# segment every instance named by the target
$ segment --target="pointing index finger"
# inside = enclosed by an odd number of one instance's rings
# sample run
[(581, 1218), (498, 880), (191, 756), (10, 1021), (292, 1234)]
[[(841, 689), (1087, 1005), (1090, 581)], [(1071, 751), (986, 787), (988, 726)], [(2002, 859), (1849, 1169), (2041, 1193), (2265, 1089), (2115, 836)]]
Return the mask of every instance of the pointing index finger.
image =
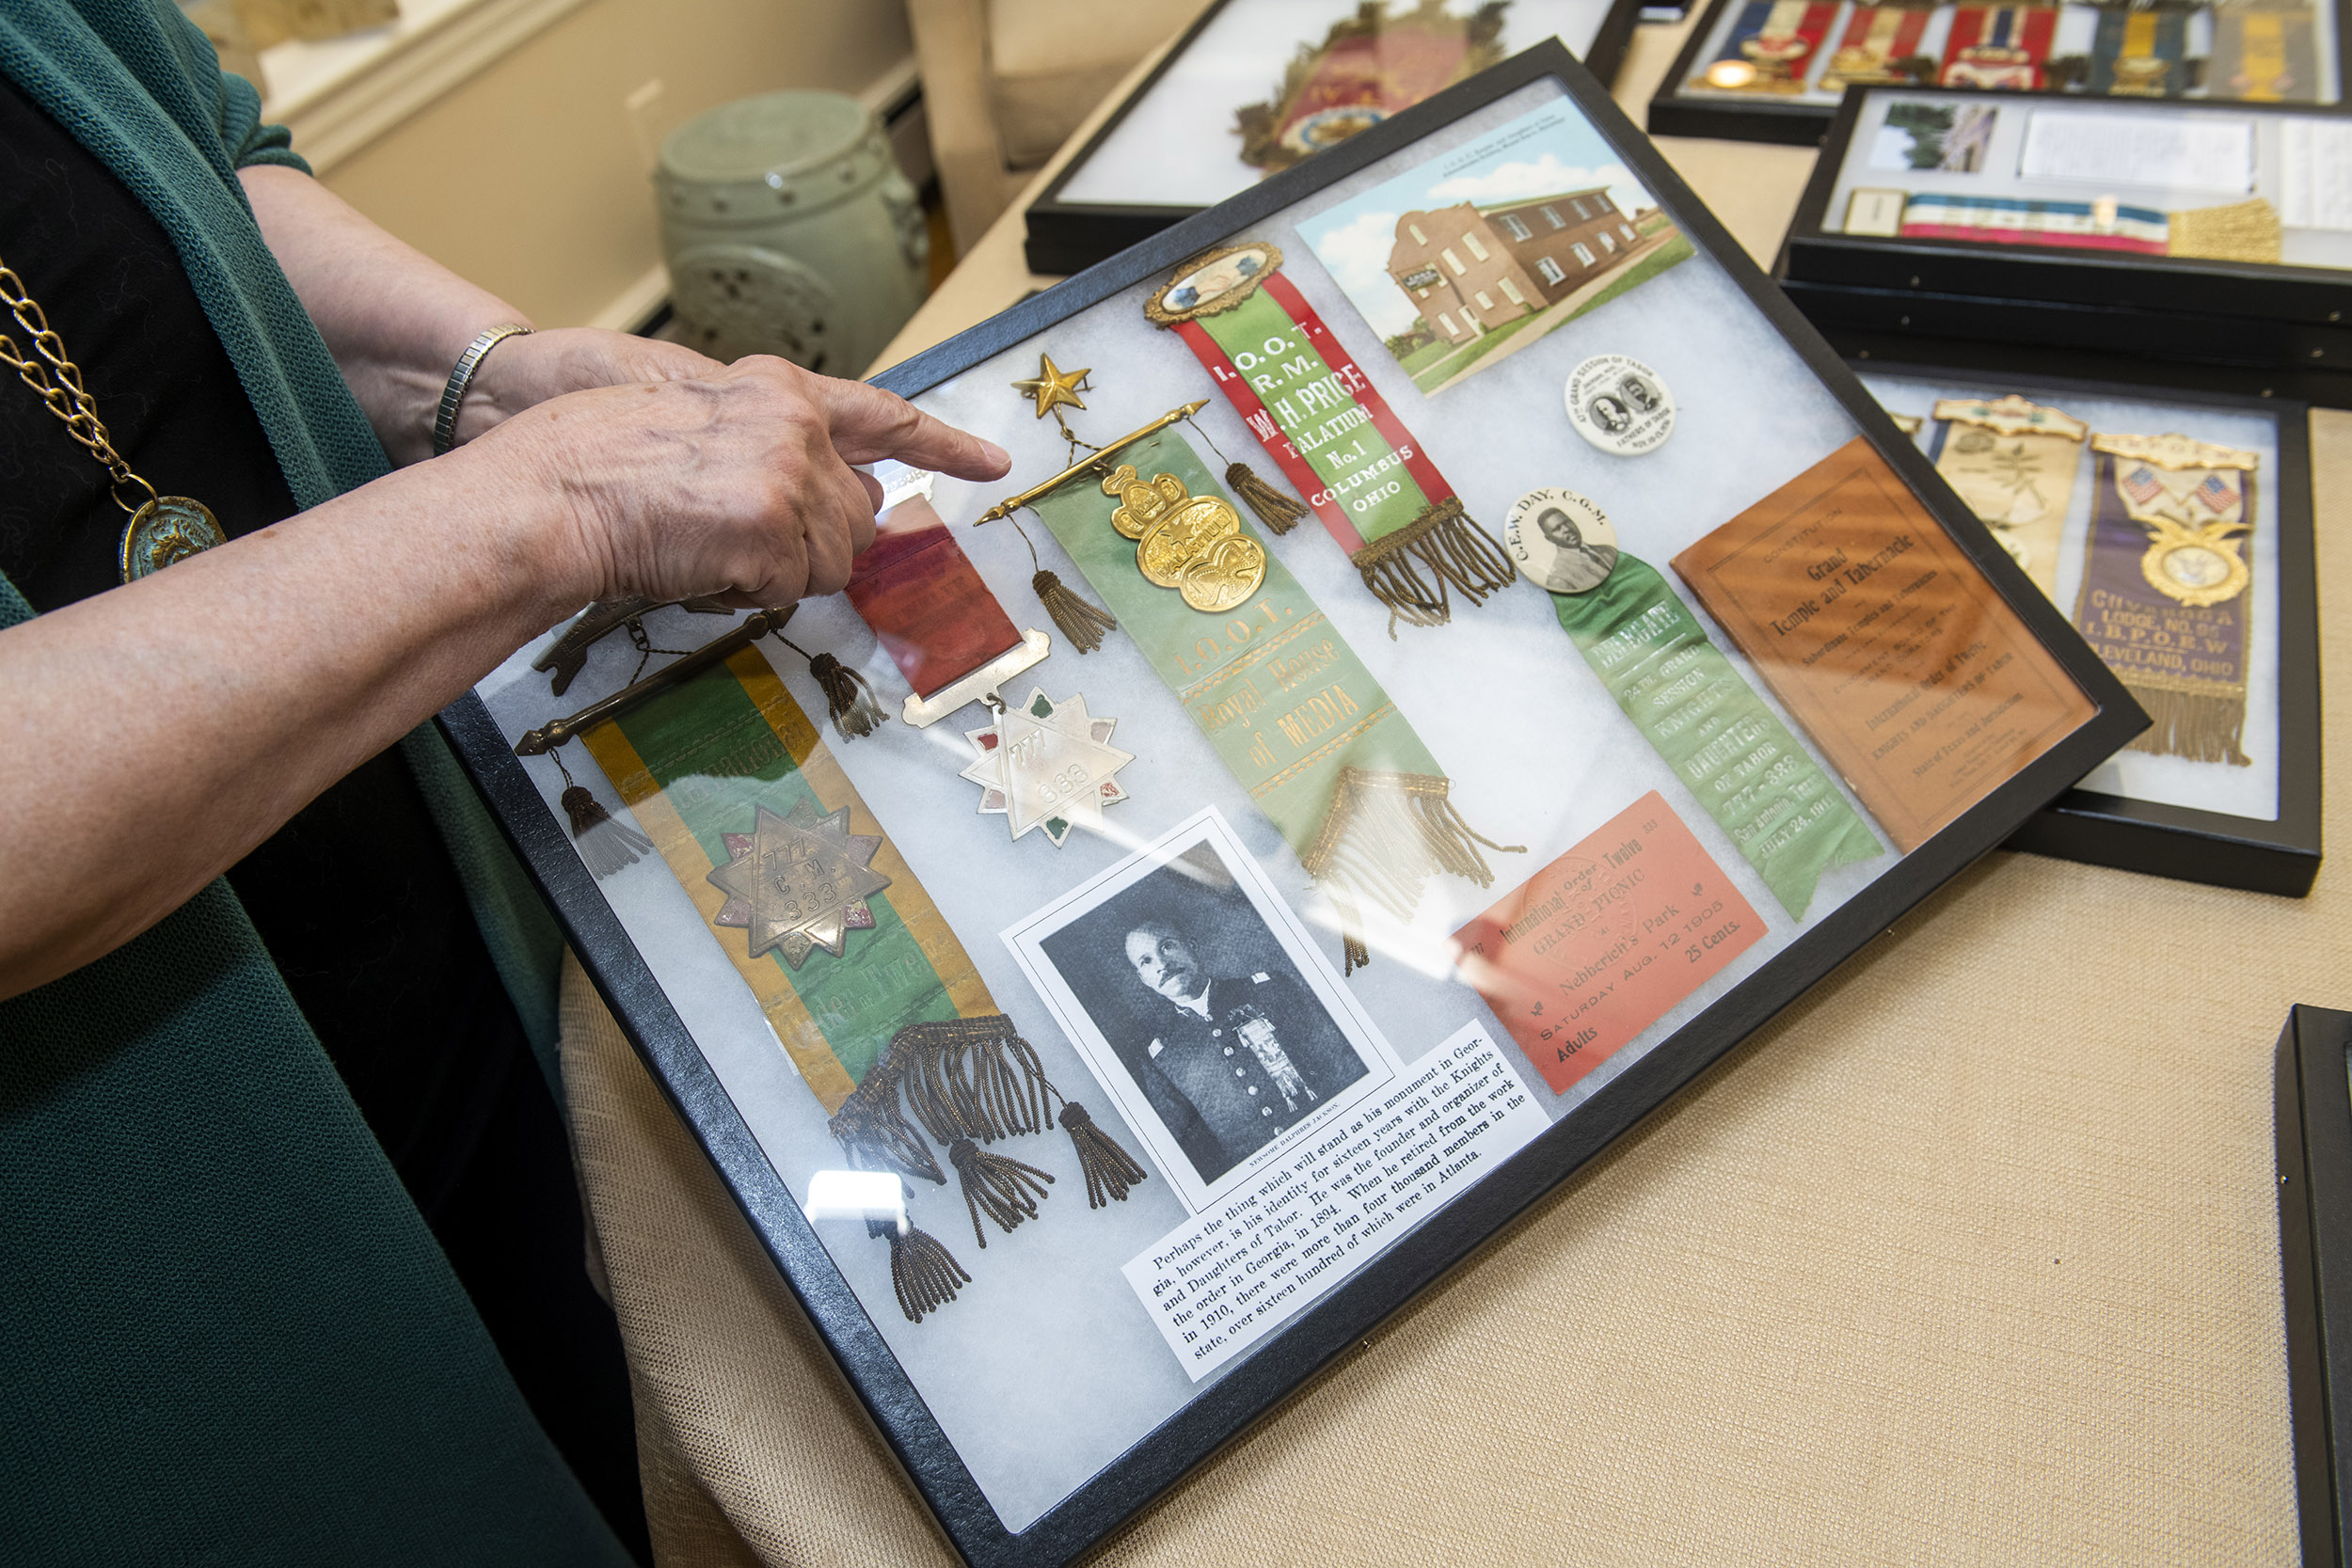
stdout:
[(826, 384), (831, 406), (830, 436), (844, 461), (862, 465), (889, 458), (968, 481), (993, 481), (1009, 472), (1010, 459), (1002, 448), (926, 414), (898, 395), (861, 383), (834, 381)]

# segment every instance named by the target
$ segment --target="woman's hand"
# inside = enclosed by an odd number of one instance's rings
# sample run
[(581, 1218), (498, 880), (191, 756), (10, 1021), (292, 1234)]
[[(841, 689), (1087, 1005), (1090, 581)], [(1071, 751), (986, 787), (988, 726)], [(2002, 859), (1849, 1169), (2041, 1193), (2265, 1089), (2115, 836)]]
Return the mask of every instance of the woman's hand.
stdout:
[[(1004, 476), (1010, 464), (1002, 449), (926, 415), (894, 393), (803, 371), (781, 359), (755, 356), (723, 367), (683, 350), (697, 365), (673, 359), (651, 368), (691, 369), (692, 374), (569, 393), (533, 404), (445, 460), (487, 467), (562, 500), (547, 568), (579, 589), (574, 602), (636, 593), (662, 600), (715, 592), (738, 606), (768, 606), (839, 591), (848, 581), (851, 559), (871, 542), (881, 486), (851, 466), (892, 458), (966, 480), (988, 481)], [(599, 346), (581, 343), (582, 363), (594, 370)]]
[(514, 416), (552, 398), (600, 388), (705, 378), (724, 372), (723, 364), (680, 344), (597, 328), (559, 328), (502, 339), (480, 363), (458, 412), (454, 443), (462, 447)]

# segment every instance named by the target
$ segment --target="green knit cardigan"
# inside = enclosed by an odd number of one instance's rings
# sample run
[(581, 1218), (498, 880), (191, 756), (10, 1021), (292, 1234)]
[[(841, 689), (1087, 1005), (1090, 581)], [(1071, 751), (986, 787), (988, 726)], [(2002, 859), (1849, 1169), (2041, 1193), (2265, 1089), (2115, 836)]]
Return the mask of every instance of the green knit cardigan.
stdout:
[[(626, 1564), (626, 1557), (530, 1413), (466, 1295), (310, 1032), (229, 887), (218, 880), (144, 935), (94, 964), (0, 1006), (0, 1561), (31, 1563)], [(301, 165), (281, 128), (262, 125), (258, 95), (165, 0), (0, 0), (0, 70), (116, 174), (167, 230), (301, 507), (312, 506), (385, 472), (382, 450), (260, 233), (234, 170), (252, 162)], [(542, 1060), (551, 1067), (555, 930), (437, 736), (424, 729), (404, 750), (457, 862), (473, 910)], [(30, 617), (24, 599), (0, 577), (0, 628)]]

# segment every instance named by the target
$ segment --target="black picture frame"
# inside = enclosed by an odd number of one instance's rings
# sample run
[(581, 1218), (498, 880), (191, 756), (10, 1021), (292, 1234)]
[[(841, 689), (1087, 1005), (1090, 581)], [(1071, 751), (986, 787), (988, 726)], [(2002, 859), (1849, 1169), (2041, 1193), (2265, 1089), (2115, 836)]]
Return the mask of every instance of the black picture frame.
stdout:
[[(1058, 277), (1076, 273), (1201, 212), (1203, 208), (1182, 204), (1073, 202), (1062, 194), (1134, 108), (1181, 59), (1196, 40), (1233, 0), (1217, 0), (1200, 14), (1152, 69), (1025, 210), (1025, 257), (1032, 273)], [(1603, 85), (1613, 82), (1635, 28), (1643, 19), (1645, 0), (1614, 0), (1581, 60)], [(1270, 61), (1269, 76), (1279, 76), (1282, 61)]]
[(2274, 1101), (2283, 1316), (2288, 1348), (2289, 1401), (2303, 1562), (2339, 1565), (2352, 1560), (2352, 1013), (2299, 1004), (2290, 1011), (2275, 1053)]
[[(1842, 103), (1716, 98), (1681, 90), (1701, 67), (1700, 56), (1723, 12), (1744, 0), (1712, 0), (1647, 105), (1646, 126), (1651, 135), (1704, 137), (1797, 146), (1820, 146), (1833, 135)], [(2056, 97), (2074, 103), (2110, 102), (2128, 103), (2207, 103), (2233, 108), (2260, 108), (2267, 105), (2233, 100), (2189, 99), (2137, 100), (2083, 93), (1993, 91), (1986, 96), (2004, 99)], [(2346, 9), (2338, 2), (2336, 13), (2338, 103), (2281, 106), (2335, 113), (2345, 107), (2346, 84), (2352, 84), (2352, 40), (2345, 34)], [(1958, 91), (1928, 83), (1896, 87), (1891, 91)], [(1848, 87), (1848, 94), (1867, 88)]]
[(1935, 475), (1925, 458), (1564, 46), (1550, 40), (889, 370), (877, 383), (910, 396), (1168, 270), (1192, 255), (1520, 87), (1551, 78), (1676, 222), (1776, 329), (2094, 708), (2086, 724), (1993, 789), (1960, 817), (1706, 1008), (1445, 1209), (1440, 1219), (1406, 1233), (1020, 1533), (1007, 1530), (803, 1214), (477, 694), (468, 694), (442, 713), (441, 727), (563, 923), (586, 969), (664, 1093), (697, 1137), (884, 1439), (959, 1554), (982, 1568), (1025, 1568), (1065, 1562), (1091, 1547), (1357, 1346), (1372, 1329), (1495, 1241), (1509, 1222), (1624, 1136), (1725, 1054), (2148, 724), (2121, 684)]
[(2279, 812), (2271, 822), (2074, 787), (2043, 808), (2011, 836), (2010, 847), (2062, 859), (2218, 886), (2294, 897), (2308, 895), (2322, 861), (2320, 657), (2309, 405), (2294, 400), (2213, 390), (2157, 388), (2117, 376), (2112, 362), (2082, 369), (2106, 370), (2106, 375), (2063, 374), (2025, 369), (2003, 356), (1974, 366), (1849, 355), (1857, 372), (1930, 379), (1983, 378), (1989, 396), (2011, 390), (2062, 404), (2067, 397), (2154, 400), (2252, 415), (2274, 420), (2279, 471), (2266, 476), (2277, 497), (2279, 565)]
[[(1774, 275), (1808, 316), (1824, 325), (1859, 332), (1978, 338), (2296, 374), (2309, 400), (2338, 406), (2352, 394), (2352, 270), (2057, 249), (1943, 239), (1859, 237), (1826, 230), (1827, 210), (1865, 107), (1873, 94), (1915, 89), (1853, 87), (1843, 99), (1774, 263)], [(2167, 110), (2237, 115), (2314, 114), (2309, 107), (2168, 100)], [(1938, 94), (2000, 103), (2086, 102), (2077, 95), (2041, 93), (1962, 93), (1935, 88)]]

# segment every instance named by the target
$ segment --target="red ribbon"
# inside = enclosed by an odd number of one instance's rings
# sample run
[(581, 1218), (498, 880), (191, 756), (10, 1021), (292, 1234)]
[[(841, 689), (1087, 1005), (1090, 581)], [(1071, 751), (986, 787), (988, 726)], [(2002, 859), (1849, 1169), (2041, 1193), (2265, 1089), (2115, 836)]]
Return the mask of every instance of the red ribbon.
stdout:
[(894, 508), (879, 529), (874, 543), (853, 562), (847, 595), (919, 698), (930, 696), (1022, 643), (1023, 638), (927, 499), (917, 496)]
[[(1176, 329), (1217, 383), (1263, 447), (1351, 558), (1367, 543), (1329, 491), (1215, 338), (1197, 319), (1180, 323)], [(1429, 460), (1422, 447), (1292, 282), (1277, 271), (1263, 277), (1261, 287), (1303, 333), (1305, 340), (1369, 416), (1374, 428), (1403, 459), (1405, 467), (1431, 505), (1453, 498), (1455, 492)]]

